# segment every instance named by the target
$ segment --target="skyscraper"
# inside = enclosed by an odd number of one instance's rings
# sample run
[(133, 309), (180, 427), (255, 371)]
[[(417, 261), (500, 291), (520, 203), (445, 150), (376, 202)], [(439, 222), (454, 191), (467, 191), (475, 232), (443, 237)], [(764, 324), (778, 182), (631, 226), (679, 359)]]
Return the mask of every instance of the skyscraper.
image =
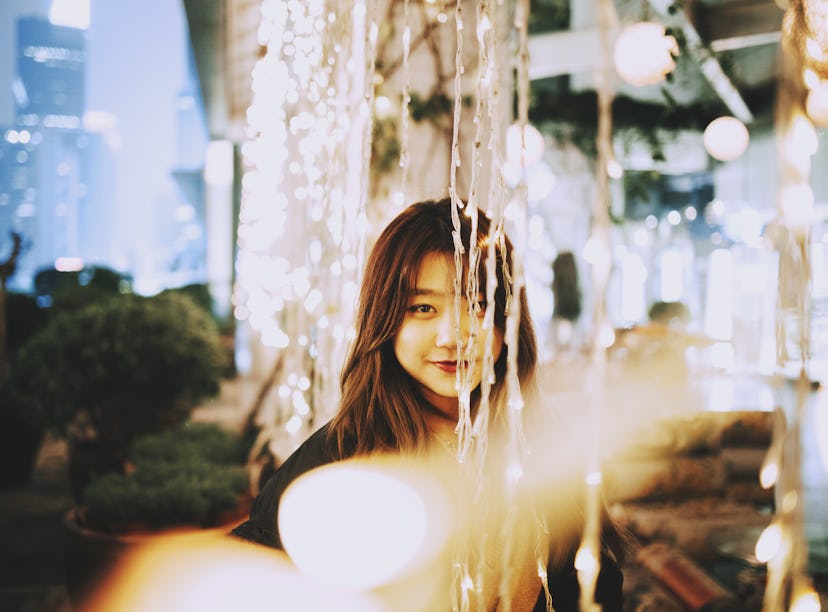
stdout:
[(20, 17), (17, 22), (17, 78), (13, 86), (15, 98), (16, 122), (19, 126), (30, 129), (38, 127), (48, 128), (79, 129), (85, 107), (84, 90), (85, 66), (85, 31), (75, 28), (53, 25), (47, 20), (36, 17)]
[(80, 214), (84, 207), (85, 190), (82, 183), (83, 147), (86, 137), (82, 129), (84, 106), (85, 39), (83, 30), (53, 25), (46, 18), (18, 17), (16, 33), (16, 77), (12, 84), (15, 110), (14, 125), (4, 129), (0, 161), (0, 214), (4, 226), (22, 233), (27, 247), (18, 264), (18, 270), (9, 285), (14, 289), (29, 290), (32, 276), (39, 267), (51, 266), (61, 257), (80, 257)]

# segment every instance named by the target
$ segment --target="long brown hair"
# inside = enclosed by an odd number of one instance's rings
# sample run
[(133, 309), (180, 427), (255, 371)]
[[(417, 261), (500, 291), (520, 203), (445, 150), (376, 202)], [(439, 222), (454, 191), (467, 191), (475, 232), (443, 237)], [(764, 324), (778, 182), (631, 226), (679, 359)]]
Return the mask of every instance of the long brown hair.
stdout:
[[(409, 206), (389, 223), (378, 238), (367, 261), (356, 316), (356, 336), (342, 371), (340, 408), (330, 425), (328, 436), (341, 458), (386, 449), (413, 450), (426, 447), (429, 431), (421, 410), (425, 401), (411, 378), (400, 365), (393, 350), (393, 342), (403, 322), (410, 297), (414, 290), (421, 262), (430, 253), (454, 255), (452, 200), (446, 198), (419, 202)], [(521, 293), (517, 362), (518, 378), (522, 386), (533, 380), (537, 358), (535, 335), (525, 298)], [(512, 266), (512, 244), (503, 235), (501, 240), (496, 240), (496, 263), (495, 324), (501, 332), (505, 332), (507, 266)], [(494, 366), (496, 380), (490, 391), (495, 418), (499, 400), (504, 395), (507, 349), (505, 345)], [(489, 241), (490, 219), (478, 212), (477, 232), (474, 239), (485, 260)], [(460, 211), (460, 237), (467, 252), (471, 243), (472, 221)], [(481, 264), (476, 271), (481, 292), (486, 288), (485, 267)], [(479, 400), (479, 387), (471, 394), (473, 409)]]

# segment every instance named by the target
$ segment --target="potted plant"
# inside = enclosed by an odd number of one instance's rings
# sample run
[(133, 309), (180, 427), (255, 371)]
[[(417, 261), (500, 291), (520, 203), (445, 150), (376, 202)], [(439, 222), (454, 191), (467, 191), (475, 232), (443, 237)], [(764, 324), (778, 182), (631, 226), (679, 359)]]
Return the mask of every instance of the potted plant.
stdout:
[(64, 523), (66, 533), (65, 568), (67, 589), (74, 604), (80, 609), (127, 551), (151, 538), (172, 530), (217, 528), (225, 533), (245, 518), (249, 509), (249, 478), (245, 463), (248, 445), (241, 437), (214, 424), (188, 422), (176, 429), (140, 437), (134, 441), (130, 454), (131, 458), (126, 472), (94, 475), (84, 490), (82, 501), (67, 513)]
[(32, 423), (67, 439), (69, 446), (69, 467), (72, 495), (79, 501), (90, 474), (110, 471), (123, 472), (134, 440), (140, 436), (173, 428), (185, 421), (199, 401), (217, 393), (224, 359), (214, 322), (186, 296), (173, 294), (144, 297), (132, 294), (119, 294), (84, 306), (55, 313), (47, 324), (30, 338), (20, 350), (11, 370), (9, 387), (18, 411)]

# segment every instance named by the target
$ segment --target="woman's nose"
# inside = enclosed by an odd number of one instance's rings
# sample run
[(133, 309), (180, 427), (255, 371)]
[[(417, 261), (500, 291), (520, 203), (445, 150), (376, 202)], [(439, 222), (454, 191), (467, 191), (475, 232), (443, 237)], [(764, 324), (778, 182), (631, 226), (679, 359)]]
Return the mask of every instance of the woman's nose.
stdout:
[(450, 311), (444, 311), (437, 320), (436, 341), (437, 346), (453, 348), (457, 343), (457, 330), (456, 330), (454, 313)]
[[(458, 336), (455, 313), (452, 311), (442, 313), (437, 322), (437, 335), (436, 342), (438, 346), (454, 348), (457, 344)], [(460, 319), (460, 330), (461, 339), (465, 342), (468, 338), (470, 332), (469, 327), (470, 323), (468, 313), (462, 313)]]

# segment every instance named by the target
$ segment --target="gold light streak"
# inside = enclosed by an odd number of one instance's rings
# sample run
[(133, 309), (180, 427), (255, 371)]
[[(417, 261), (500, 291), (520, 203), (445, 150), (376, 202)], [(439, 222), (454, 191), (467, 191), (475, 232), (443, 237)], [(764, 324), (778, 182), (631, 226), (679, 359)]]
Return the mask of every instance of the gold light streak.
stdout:
[(586, 485), (584, 529), (578, 553), (581, 557), (577, 571), (580, 588), (580, 609), (585, 612), (597, 609), (594, 599), (596, 581), (600, 568), (602, 497), (601, 492), (601, 422), (600, 415), (604, 399), (603, 391), (606, 380), (606, 358), (607, 342), (614, 337), (606, 313), (606, 293), (611, 267), (611, 248), (609, 232), (609, 214), (611, 199), (608, 171), (609, 162), (615, 158), (612, 148), (612, 124), (611, 105), (614, 94), (612, 84), (612, 46), (610, 42), (610, 33), (618, 23), (613, 0), (600, 0), (598, 22), (601, 35), (602, 66), (596, 71), (598, 106), (598, 126), (596, 140), (598, 154), (595, 169), (596, 186), (592, 210), (592, 228), (590, 237), (585, 246), (585, 257), (590, 265), (594, 300), (592, 318), (592, 341), (589, 372), (586, 378), (585, 389), (589, 404), (587, 420), (588, 436), (585, 461), (585, 479)]
[[(767, 561), (767, 582), (764, 595), (763, 610), (782, 610), (789, 598), (786, 585), (790, 585), (790, 593), (794, 598), (812, 590), (807, 572), (807, 541), (804, 531), (804, 509), (802, 503), (801, 429), (810, 393), (809, 368), (810, 346), (810, 299), (811, 293), (810, 240), (813, 204), (813, 193), (810, 186), (811, 157), (815, 152), (817, 143), (813, 126), (803, 111), (808, 87), (804, 71), (808, 55), (814, 56), (807, 39), (814, 31), (815, 24), (809, 22), (820, 3), (807, 0), (792, 0), (783, 18), (781, 47), (782, 57), (777, 97), (776, 124), (780, 165), (780, 181), (777, 204), (783, 237), (779, 242), (780, 257), (777, 308), (777, 364), (781, 370), (794, 365), (798, 371), (796, 379), (791, 382), (793, 395), (786, 410), (787, 426), (783, 432), (779, 418), (775, 419), (774, 446), (781, 439), (781, 449), (768, 449), (779, 456), (767, 460), (765, 466), (778, 465), (776, 488), (776, 512), (773, 521), (757, 542), (757, 557)], [(788, 354), (788, 337), (797, 339), (796, 355)], [(777, 541), (777, 528), (779, 537), (778, 552), (774, 553), (772, 544)]]

